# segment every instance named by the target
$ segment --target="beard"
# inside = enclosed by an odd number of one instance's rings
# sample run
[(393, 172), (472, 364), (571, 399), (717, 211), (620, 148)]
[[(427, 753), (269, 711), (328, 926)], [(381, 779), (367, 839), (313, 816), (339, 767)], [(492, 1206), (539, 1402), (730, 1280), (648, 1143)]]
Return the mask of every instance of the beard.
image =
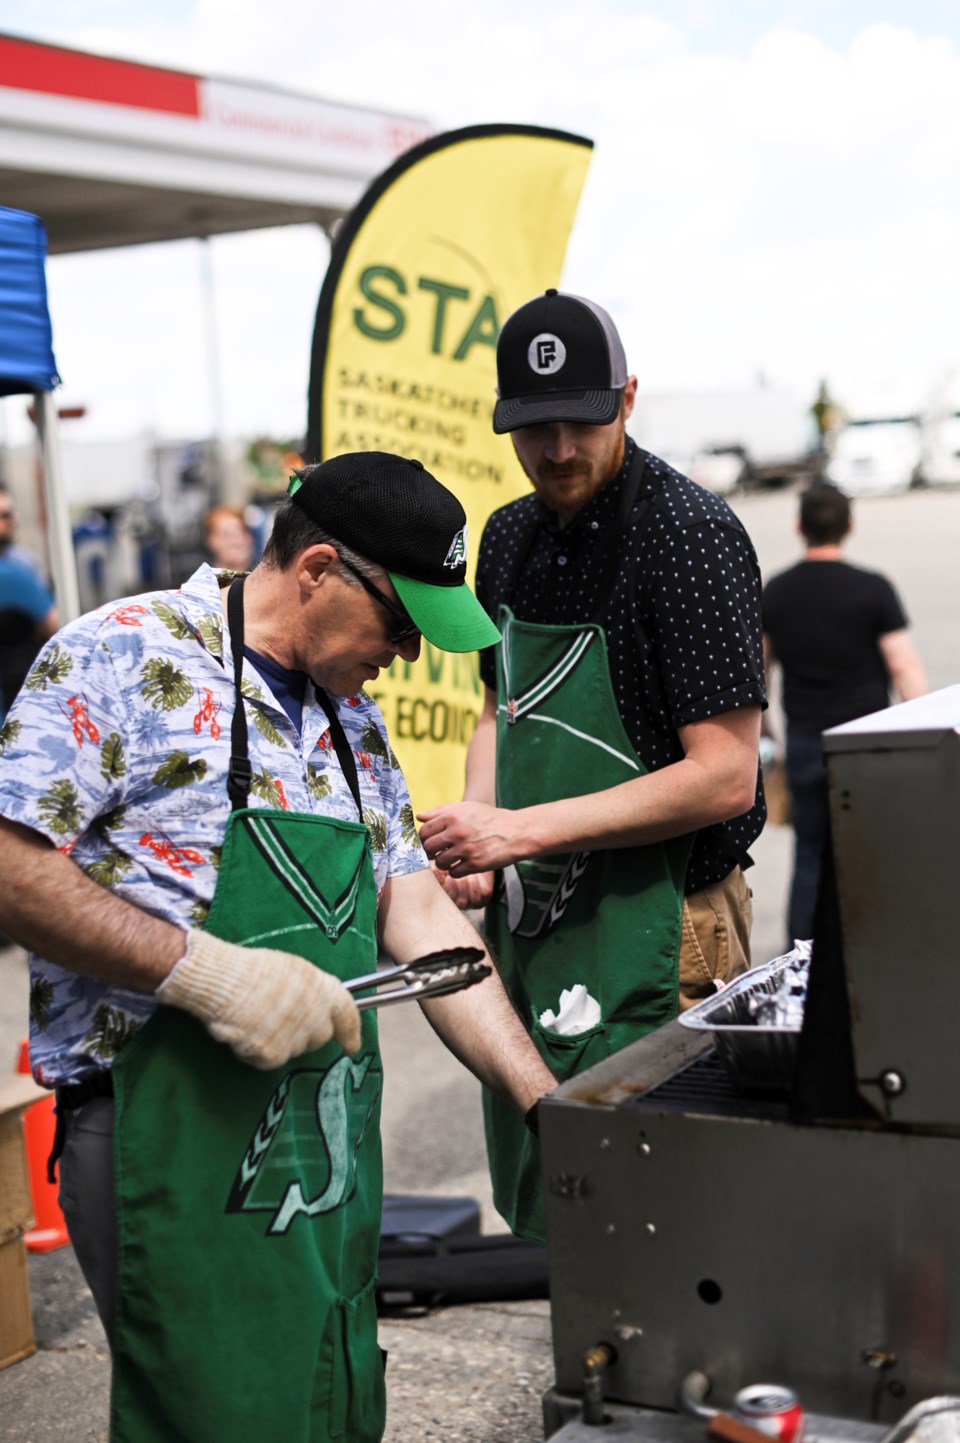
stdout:
[(622, 426), (610, 439), (611, 444), (600, 453), (556, 463), (543, 456), (527, 475), (544, 504), (563, 518), (564, 524), (591, 501), (603, 488), (616, 477), (622, 465), (625, 449), (625, 430)]

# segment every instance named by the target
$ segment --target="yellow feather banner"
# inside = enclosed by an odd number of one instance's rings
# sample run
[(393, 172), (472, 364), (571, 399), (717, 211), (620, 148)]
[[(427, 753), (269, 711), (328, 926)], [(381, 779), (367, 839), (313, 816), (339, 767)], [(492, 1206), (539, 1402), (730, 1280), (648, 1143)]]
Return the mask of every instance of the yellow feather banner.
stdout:
[[(491, 512), (529, 489), (507, 436), (494, 436), (491, 425), (496, 383), (495, 348), (501, 324), (518, 305), (557, 283), (593, 144), (576, 135), (530, 127), (488, 125), (437, 135), (406, 153), (371, 186), (336, 238), (318, 307), (311, 367), (307, 454), (312, 461), (351, 451), (381, 450), (417, 458), (459, 498), (468, 522), (468, 580), (472, 582), (480, 533)], [(457, 798), (462, 791), (464, 753), (483, 703), (478, 656), (443, 653), (425, 642), (418, 663), (397, 660), (369, 689), (380, 705), (418, 810)]]

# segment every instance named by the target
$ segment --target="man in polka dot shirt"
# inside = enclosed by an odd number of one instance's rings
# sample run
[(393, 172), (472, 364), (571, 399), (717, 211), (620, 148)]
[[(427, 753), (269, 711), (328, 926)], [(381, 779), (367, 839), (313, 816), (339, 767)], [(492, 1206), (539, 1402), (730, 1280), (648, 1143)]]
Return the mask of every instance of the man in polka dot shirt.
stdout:
[[(421, 815), (423, 844), (461, 907), (487, 906), (487, 925), (516, 1004), (557, 1075), (575, 1072), (675, 1015), (748, 967), (751, 896), (742, 873), (765, 816), (757, 753), (763, 688), (759, 568), (748, 535), (726, 504), (635, 445), (624, 430), (637, 390), (611, 317), (593, 302), (549, 290), (511, 315), (499, 339), (496, 432), (508, 432), (534, 492), (493, 513), (481, 541), (476, 592), (505, 635), (501, 645), (482, 654), (486, 704), (468, 755), (465, 800)], [(585, 1003), (586, 1030), (565, 1034), (560, 993), (581, 983), (600, 1008)]]

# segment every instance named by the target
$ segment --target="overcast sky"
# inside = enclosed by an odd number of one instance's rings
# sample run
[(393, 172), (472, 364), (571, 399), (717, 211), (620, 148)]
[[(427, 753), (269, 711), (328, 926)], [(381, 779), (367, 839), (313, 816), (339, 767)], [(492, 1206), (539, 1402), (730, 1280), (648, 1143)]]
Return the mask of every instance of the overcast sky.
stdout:
[[(30, 0), (0, 0), (0, 30), (210, 75), (261, 81), (327, 98), (419, 115), (441, 130), (478, 122), (515, 121), (563, 128), (589, 136), (597, 144), (567, 257), (563, 287), (593, 297), (614, 313), (643, 392), (751, 387), (760, 375), (812, 399), (821, 376), (850, 408), (913, 405), (947, 369), (960, 366), (960, 8), (953, 0), (654, 0), (529, 0), (458, 4), (453, 0), (367, 0), (362, 6), (283, 0)], [(63, 403), (90, 407), (74, 436), (125, 436), (147, 427), (177, 438), (209, 433), (212, 413), (202, 318), (199, 245), (184, 242), (50, 259), (48, 277)], [(226, 435), (302, 433), (313, 315), (327, 257), (326, 241), (315, 227), (295, 227), (213, 240)], [(19, 439), (23, 401), (6, 402), (8, 436)]]

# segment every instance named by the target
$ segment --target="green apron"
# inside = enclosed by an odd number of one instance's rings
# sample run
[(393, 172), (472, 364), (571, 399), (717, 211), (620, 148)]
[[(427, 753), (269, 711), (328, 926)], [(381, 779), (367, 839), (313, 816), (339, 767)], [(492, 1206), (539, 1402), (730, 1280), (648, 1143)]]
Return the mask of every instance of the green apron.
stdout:
[[(494, 899), (487, 909), (485, 926), (508, 990), (541, 1055), (560, 1081), (579, 1072), (676, 1016), (684, 879), (693, 836), (684, 836), (665, 843), (544, 857), (508, 866), (499, 876)], [(605, 612), (618, 559), (614, 552), (591, 623), (574, 626), (549, 626), (516, 621), (507, 605), (501, 608), (497, 700), (496, 805), (517, 808), (598, 792), (647, 774), (622, 725), (609, 673), (605, 635), (596, 618)], [(485, 1090), (484, 1113), (495, 1204), (516, 1233), (544, 1240), (539, 1147), (520, 1116), (507, 1104)], [(539, 1015), (549, 1008), (558, 1011), (561, 991), (581, 982), (600, 1005), (600, 1021), (579, 1035), (562, 1036), (540, 1025)], [(620, 535), (639, 488), (643, 465), (637, 460), (628, 475), (619, 515)]]
[[(350, 1059), (334, 1041), (271, 1072), (248, 1067), (187, 1013), (161, 1006), (115, 1061), (115, 1180), (118, 1210), (119, 1273), (111, 1406), (112, 1443), (378, 1443), (386, 1421), (383, 1365), (376, 1335), (375, 1281), (382, 1199), (379, 1117), (382, 1074), (374, 1016), (364, 1013), (362, 1049)], [(376, 966), (376, 890), (367, 828), (360, 823), (243, 806), (249, 779), (243, 706), (237, 701), (230, 786), (233, 807), (206, 930), (235, 943), (291, 950), (345, 980)], [(356, 771), (334, 709), (322, 697), (338, 753), (359, 804)], [(242, 610), (239, 636), (231, 597), (231, 631), (238, 691), (242, 659)]]

